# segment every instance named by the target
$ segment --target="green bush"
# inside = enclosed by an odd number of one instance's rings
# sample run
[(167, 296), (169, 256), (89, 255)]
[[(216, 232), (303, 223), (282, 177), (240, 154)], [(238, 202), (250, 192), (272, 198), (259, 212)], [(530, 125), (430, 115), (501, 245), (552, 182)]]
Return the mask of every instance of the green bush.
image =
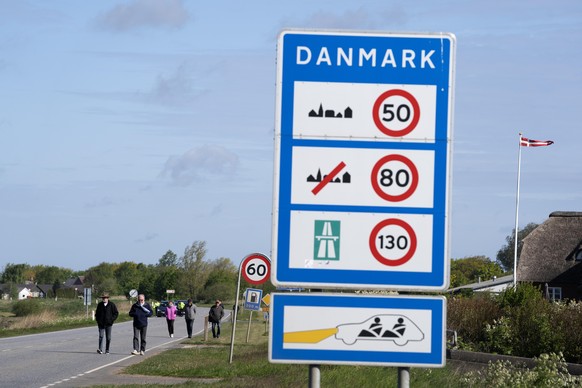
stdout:
[(486, 352), (508, 355), (512, 355), (514, 347), (514, 336), (512, 330), (512, 325), (510, 321), (507, 317), (502, 316), (491, 324), (486, 324), (485, 326), (486, 340), (480, 344), (480, 349)]
[(499, 302), (501, 308), (519, 307), (524, 305), (528, 301), (536, 301), (543, 300), (541, 289), (535, 286), (530, 283), (520, 283), (516, 288), (512, 287), (508, 288), (499, 294), (497, 298)]
[(553, 308), (552, 304), (540, 298), (536, 300), (530, 299), (525, 301), (521, 306), (511, 308), (507, 314), (508, 320), (512, 325), (512, 332), (515, 339), (514, 346), (514, 354), (526, 357), (533, 357), (545, 353), (556, 352), (563, 349), (563, 345), (560, 341), (560, 335), (556, 331), (552, 323), (552, 312)]
[(461, 343), (476, 345), (487, 340), (485, 329), (487, 324), (493, 324), (493, 322), (501, 317), (501, 311), (497, 302), (486, 293), (475, 294), (473, 298), (462, 298), (457, 297), (450, 299), (447, 303), (447, 329), (456, 330)]
[(41, 307), (41, 302), (37, 299), (24, 299), (13, 303), (12, 308), (12, 312), (18, 317), (22, 317), (34, 314), (36, 314), (40, 311)]
[(576, 363), (582, 363), (582, 302), (566, 301), (567, 302), (551, 303), (552, 311), (551, 320), (553, 329), (556, 333), (556, 339), (563, 348), (563, 353), (566, 360)]
[(507, 361), (498, 361), (494, 363), (490, 363), (487, 369), (481, 372), (469, 372), (462, 380), (464, 386), (471, 387), (505, 387), (510, 388), (521, 387), (525, 388), (534, 387), (550, 388), (559, 387), (582, 387), (582, 381), (580, 377), (572, 376), (568, 373), (565, 360), (561, 353), (553, 353), (549, 354), (542, 354), (539, 358), (535, 358), (536, 366), (530, 370), (520, 365), (514, 365)]
[(568, 362), (582, 363), (582, 303), (570, 302), (549, 302), (543, 298), (540, 289), (529, 284), (521, 284), (515, 289), (509, 289), (493, 299), (476, 294), (473, 298), (451, 298), (448, 303), (447, 328), (456, 330), (459, 338), (459, 347), (463, 349), (526, 357), (534, 357), (543, 354), (562, 352)]

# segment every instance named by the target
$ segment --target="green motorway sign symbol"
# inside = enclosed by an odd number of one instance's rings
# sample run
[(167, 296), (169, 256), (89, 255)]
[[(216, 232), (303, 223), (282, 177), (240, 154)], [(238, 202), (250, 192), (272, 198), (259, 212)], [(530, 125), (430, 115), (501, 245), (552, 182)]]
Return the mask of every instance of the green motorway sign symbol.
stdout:
[(314, 260), (340, 260), (340, 221), (320, 220), (314, 220)]

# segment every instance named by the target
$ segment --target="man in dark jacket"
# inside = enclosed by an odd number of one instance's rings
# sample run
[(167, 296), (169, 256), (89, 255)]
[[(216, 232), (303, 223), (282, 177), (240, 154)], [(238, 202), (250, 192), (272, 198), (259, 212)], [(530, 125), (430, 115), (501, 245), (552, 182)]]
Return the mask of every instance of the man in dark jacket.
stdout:
[(184, 311), (185, 320), (187, 329), (188, 338), (192, 338), (193, 326), (196, 314), (196, 308), (197, 306), (193, 303), (192, 299), (188, 299), (187, 303), (183, 309)]
[(96, 310), (95, 317), (99, 331), (99, 340), (97, 353), (103, 354), (103, 337), (105, 336), (106, 339), (105, 354), (109, 354), (111, 338), (112, 326), (118, 315), (118, 311), (115, 304), (109, 301), (109, 294), (104, 292), (101, 296), (102, 301), (98, 303)]
[(137, 355), (139, 354), (144, 355), (146, 348), (146, 337), (147, 333), (148, 317), (152, 316), (152, 309), (150, 305), (146, 303), (144, 294), (138, 294), (138, 301), (132, 305), (129, 314), (133, 319), (133, 350), (130, 354)]
[(209, 315), (209, 321), (212, 325), (212, 330), (213, 338), (220, 338), (220, 322), (224, 315), (224, 309), (220, 300), (216, 300), (214, 305), (210, 308)]

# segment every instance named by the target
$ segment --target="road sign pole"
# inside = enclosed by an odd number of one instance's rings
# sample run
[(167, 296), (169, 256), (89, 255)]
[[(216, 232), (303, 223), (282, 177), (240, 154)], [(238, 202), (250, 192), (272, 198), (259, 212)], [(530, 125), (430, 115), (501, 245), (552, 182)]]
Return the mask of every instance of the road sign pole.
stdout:
[(237, 318), (238, 308), (239, 296), (241, 277), (241, 267), (243, 266), (239, 266), (237, 285), (233, 316), (233, 320), (231, 338), (231, 342), (229, 359), (229, 363), (232, 363), (234, 346), (235, 334)]
[[(248, 283), (257, 285), (266, 282), (270, 276), (270, 259), (266, 256), (260, 253), (252, 253), (254, 254), (247, 255), (241, 262), (239, 266), (234, 313), (234, 319), (232, 329), (229, 363), (232, 363), (236, 325), (241, 279), (242, 275)], [(260, 296), (258, 300), (260, 307)], [(249, 323), (249, 331), (250, 329), (250, 321)], [(247, 343), (248, 341), (248, 334), (247, 336)]]
[(309, 387), (312, 388), (319, 388), (320, 386), (320, 367), (319, 365), (315, 365), (311, 364), (313, 365), (309, 365)]
[(250, 342), (249, 341), (251, 327), (252, 319), (252, 315), (253, 311), (251, 310), (250, 312), (248, 326), (247, 332), (246, 343)]
[(406, 367), (399, 367), (398, 370), (398, 388), (409, 388), (410, 374), (410, 368)]

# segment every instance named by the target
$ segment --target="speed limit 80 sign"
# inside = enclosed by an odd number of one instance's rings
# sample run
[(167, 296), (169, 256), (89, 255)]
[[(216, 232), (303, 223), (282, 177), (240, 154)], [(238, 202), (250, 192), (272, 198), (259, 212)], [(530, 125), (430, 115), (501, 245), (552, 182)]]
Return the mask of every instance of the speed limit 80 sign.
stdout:
[(270, 261), (268, 257), (262, 254), (258, 253), (254, 253), (245, 257), (241, 263), (241, 273), (246, 282), (253, 285), (257, 285), (262, 284), (268, 280), (270, 276)]

